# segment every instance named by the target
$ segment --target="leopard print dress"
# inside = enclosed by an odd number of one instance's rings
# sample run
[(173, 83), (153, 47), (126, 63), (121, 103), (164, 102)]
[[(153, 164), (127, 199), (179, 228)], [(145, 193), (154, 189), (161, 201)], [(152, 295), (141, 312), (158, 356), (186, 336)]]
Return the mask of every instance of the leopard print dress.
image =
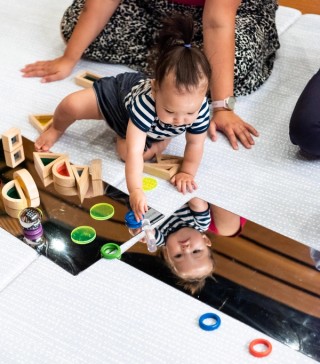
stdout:
[[(192, 16), (196, 25), (196, 31), (193, 43), (202, 48), (203, 44), (202, 31), (202, 16), (203, 8), (183, 5), (173, 4), (167, 0), (123, 0), (109, 22), (98, 36), (84, 52), (83, 57), (95, 61), (117, 64), (125, 64), (133, 69), (148, 72), (148, 61), (151, 50), (155, 42), (155, 37), (161, 26), (161, 20), (176, 12)], [(275, 21), (275, 14), (277, 7), (277, 0), (243, 0), (236, 15), (236, 43), (234, 79), (234, 92), (236, 96), (249, 94), (259, 88), (271, 74), (275, 58), (276, 50), (280, 47)], [(61, 31), (65, 41), (69, 40), (86, 0), (74, 0), (71, 6), (65, 11), (61, 23)]]

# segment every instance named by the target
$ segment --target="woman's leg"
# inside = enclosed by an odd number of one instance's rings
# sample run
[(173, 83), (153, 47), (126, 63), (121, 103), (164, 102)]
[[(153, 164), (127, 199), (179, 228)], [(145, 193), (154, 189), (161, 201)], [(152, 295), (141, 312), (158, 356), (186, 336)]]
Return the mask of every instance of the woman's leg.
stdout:
[(53, 124), (43, 133), (40, 136), (35, 143), (35, 149), (38, 151), (47, 151), (51, 148), (64, 132), (74, 121), (84, 119), (94, 119), (98, 120), (103, 118), (99, 110), (95, 94), (92, 88), (88, 88), (71, 94), (64, 98), (57, 107), (54, 113), (53, 120)]

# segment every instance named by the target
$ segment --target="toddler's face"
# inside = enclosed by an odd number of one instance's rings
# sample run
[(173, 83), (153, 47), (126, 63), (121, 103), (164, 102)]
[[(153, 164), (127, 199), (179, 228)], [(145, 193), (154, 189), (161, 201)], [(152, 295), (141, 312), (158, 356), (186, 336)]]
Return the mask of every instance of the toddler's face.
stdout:
[(173, 76), (170, 72), (164, 80), (159, 89), (153, 82), (153, 94), (156, 104), (156, 109), (157, 115), (162, 122), (168, 124), (178, 126), (191, 124), (196, 120), (203, 101), (206, 95), (207, 89), (207, 81), (205, 80), (196, 88), (189, 90), (177, 90), (175, 85)]
[(189, 227), (185, 227), (169, 235), (166, 243), (164, 256), (168, 263), (174, 267), (174, 269), (179, 276), (183, 278), (197, 278), (202, 277), (210, 273), (213, 268), (213, 261), (211, 257), (210, 250), (211, 242), (207, 236), (194, 229)]

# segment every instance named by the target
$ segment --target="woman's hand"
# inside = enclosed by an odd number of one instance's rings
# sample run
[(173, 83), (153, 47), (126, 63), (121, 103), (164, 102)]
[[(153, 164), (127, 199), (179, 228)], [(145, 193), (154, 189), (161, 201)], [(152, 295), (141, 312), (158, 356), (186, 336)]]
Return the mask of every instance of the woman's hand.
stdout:
[(236, 114), (232, 111), (226, 110), (216, 110), (211, 120), (210, 125), (208, 132), (209, 136), (212, 141), (216, 141), (217, 137), (217, 131), (223, 132), (227, 137), (233, 149), (238, 149), (238, 139), (246, 148), (250, 149), (255, 143), (252, 135), (258, 138), (259, 134), (258, 132), (254, 127), (249, 124), (245, 122)]
[(23, 77), (41, 77), (41, 82), (45, 83), (64, 79), (65, 78), (70, 75), (75, 65), (74, 61), (72, 61), (64, 56), (59, 57), (53, 60), (44, 61), (40, 61), (30, 64), (26, 65), (21, 71), (23, 73)]
[(193, 191), (197, 189), (197, 185), (194, 180), (193, 176), (187, 173), (181, 172), (179, 172), (171, 178), (170, 182), (175, 186), (176, 186), (177, 190), (182, 193), (185, 194), (188, 192), (192, 193)]

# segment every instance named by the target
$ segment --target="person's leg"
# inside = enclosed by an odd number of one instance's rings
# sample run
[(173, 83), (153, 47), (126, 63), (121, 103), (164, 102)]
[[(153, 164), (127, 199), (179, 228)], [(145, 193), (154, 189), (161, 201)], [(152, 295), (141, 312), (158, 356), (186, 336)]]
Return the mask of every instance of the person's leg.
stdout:
[(214, 205), (210, 205), (211, 223), (209, 227), (209, 231), (219, 235), (228, 236), (234, 236), (239, 233), (241, 229), (245, 222), (241, 217), (229, 211)]
[(277, 49), (280, 47), (276, 26), (275, 17), (277, 6), (277, 0), (247, 0), (242, 2), (238, 10), (236, 18), (236, 32), (234, 80), (234, 94), (237, 96), (249, 94), (258, 89), (269, 77), (272, 71)]
[(99, 110), (95, 94), (92, 88), (88, 88), (71, 94), (64, 98), (57, 107), (54, 113), (53, 120), (53, 124), (43, 133), (40, 136), (35, 143), (35, 149), (38, 151), (48, 151), (60, 137), (64, 132), (74, 121), (84, 119), (91, 119), (102, 120), (103, 118)]
[[(143, 156), (145, 161), (151, 160), (156, 154), (160, 154), (165, 150), (169, 143), (170, 143), (171, 139), (165, 139), (165, 140), (158, 142), (154, 143), (145, 151)], [(122, 160), (125, 161), (127, 152), (126, 141), (125, 139), (118, 136), (117, 135), (116, 144), (116, 148), (117, 152)]]
[(309, 81), (300, 95), (296, 104), (290, 120), (289, 131), (290, 140), (294, 144), (299, 146), (303, 155), (309, 158), (320, 158), (320, 69)]

